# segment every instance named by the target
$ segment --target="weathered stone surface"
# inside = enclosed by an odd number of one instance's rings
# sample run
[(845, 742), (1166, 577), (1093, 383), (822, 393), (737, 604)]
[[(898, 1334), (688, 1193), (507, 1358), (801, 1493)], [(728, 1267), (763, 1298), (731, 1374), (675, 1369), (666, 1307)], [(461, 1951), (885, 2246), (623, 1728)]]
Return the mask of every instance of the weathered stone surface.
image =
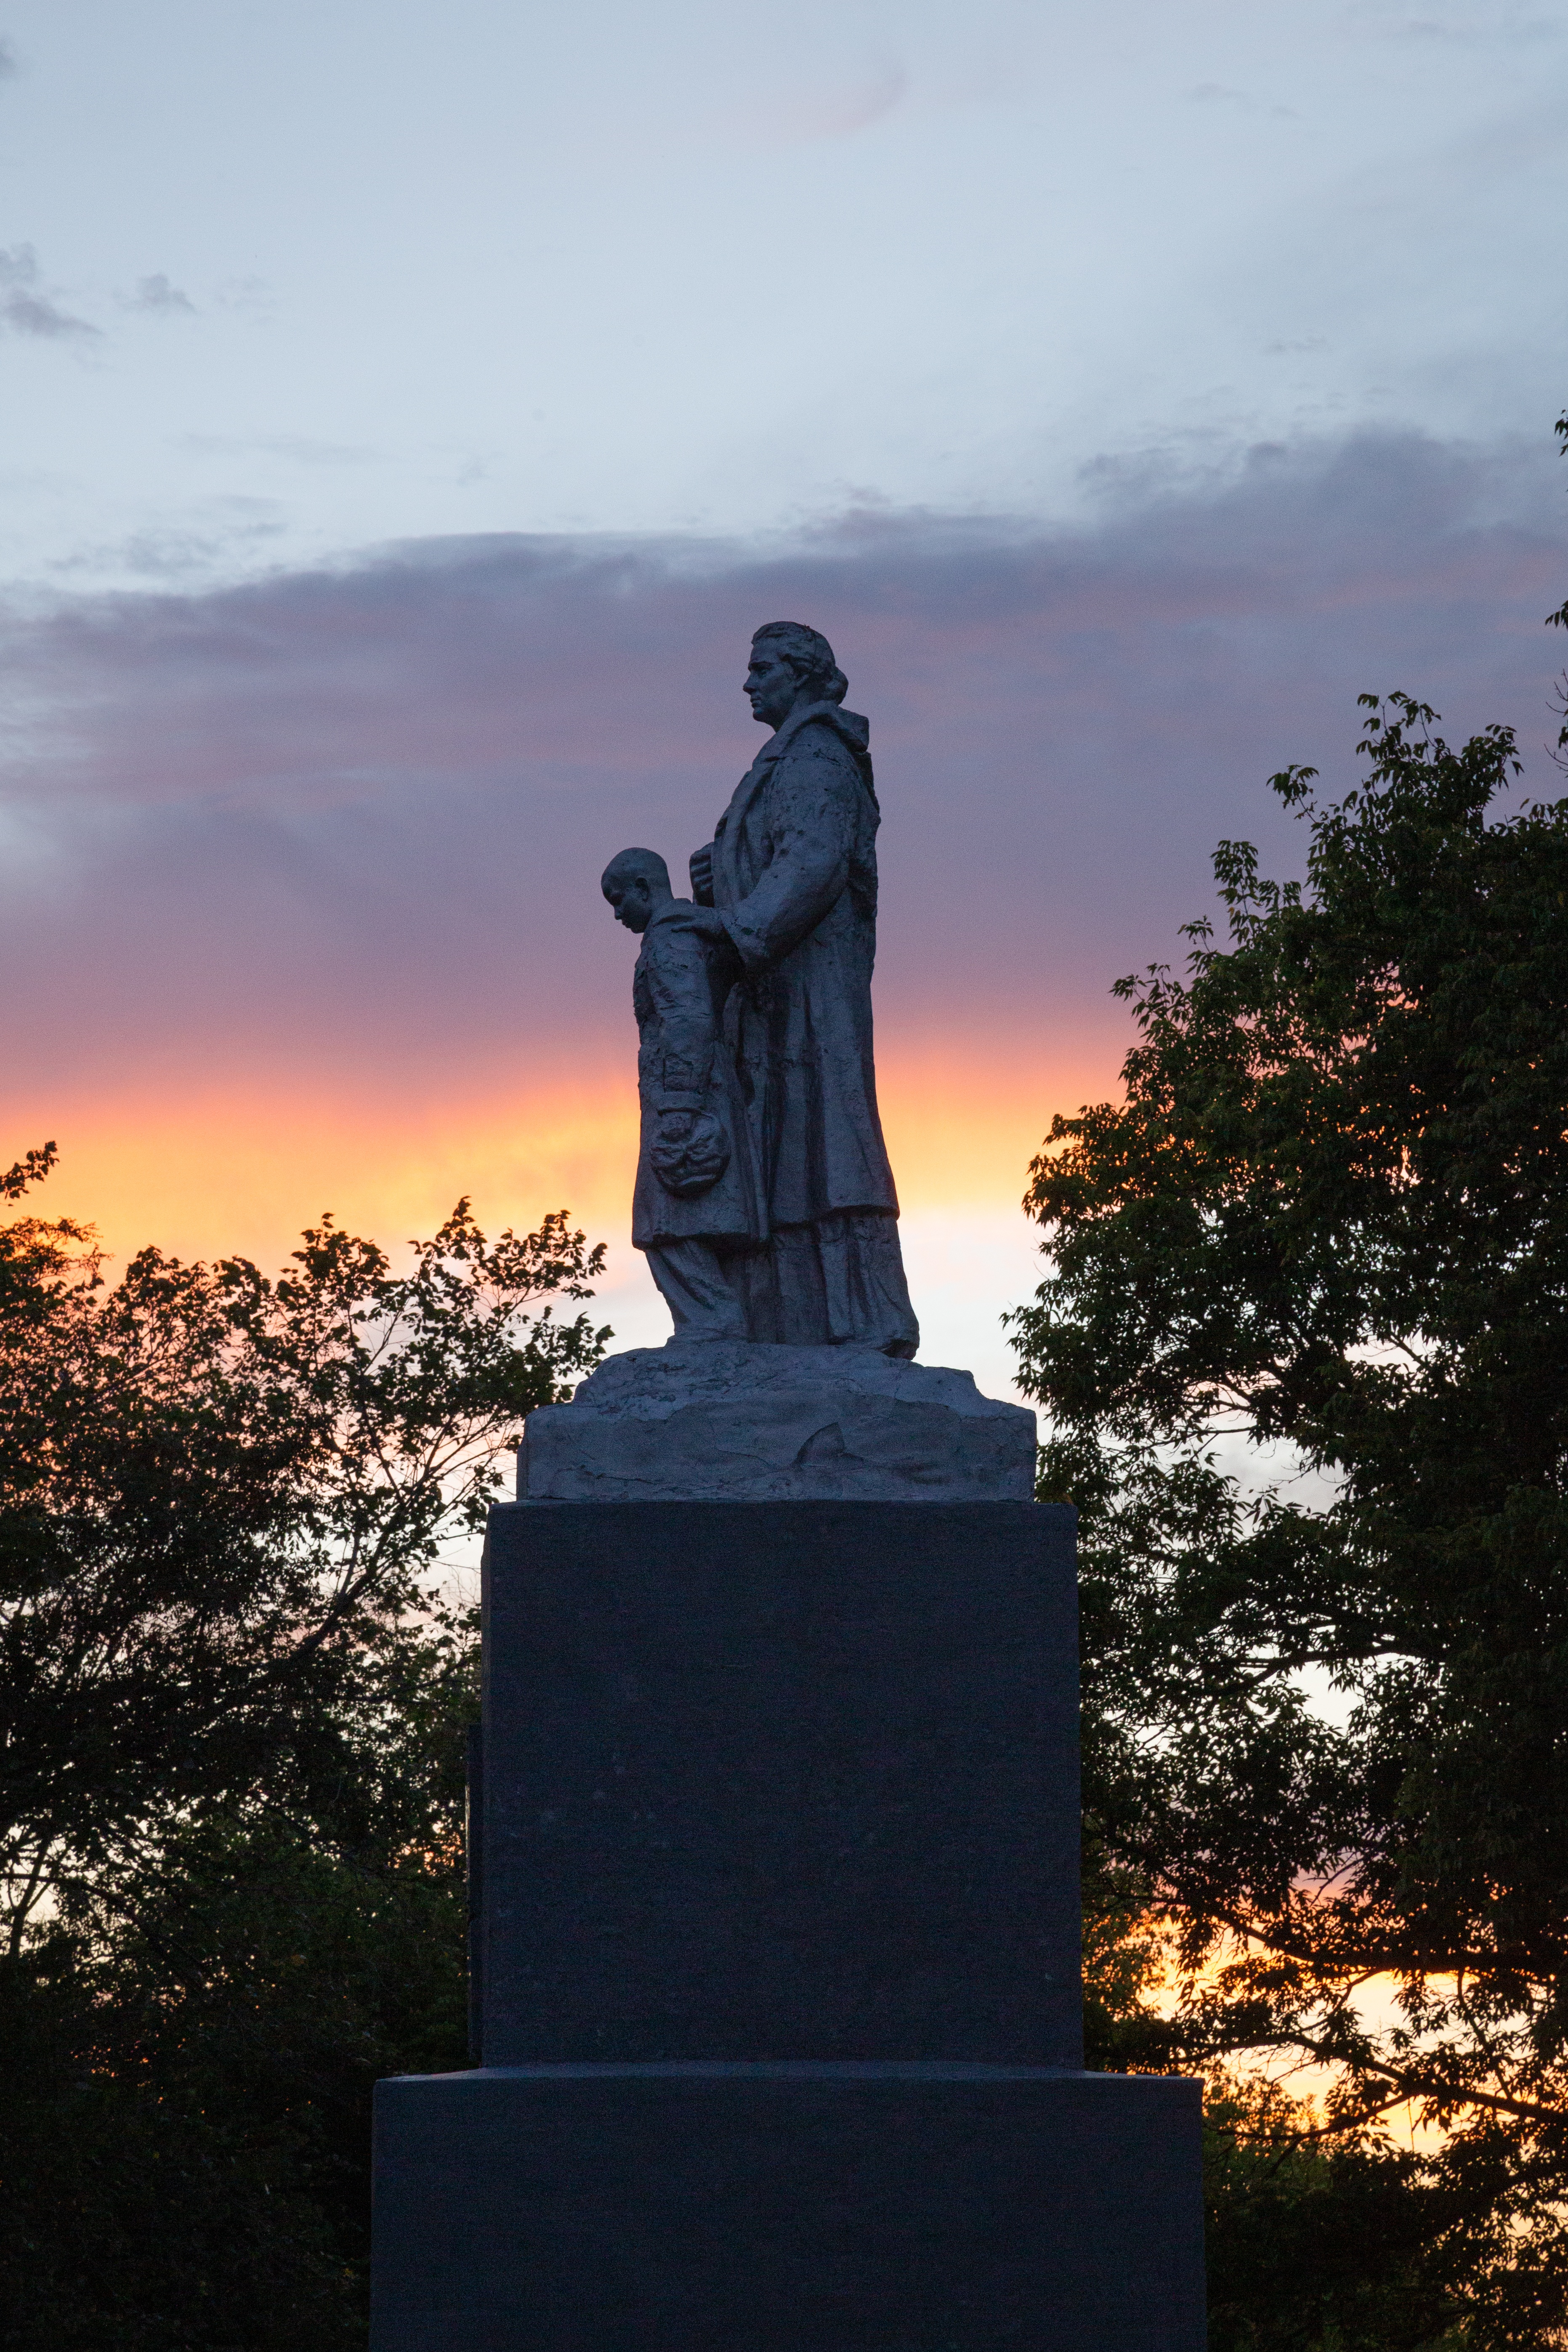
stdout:
[(617, 920), (643, 939), (634, 984), (642, 1130), (631, 1234), (669, 1309), (678, 1336), (800, 1347), (862, 1345), (912, 1360), (920, 1339), (903, 1268), (895, 1189), (875, 1096), (870, 988), (876, 944), (878, 803), (865, 718), (841, 709), (848, 685), (826, 636), (798, 623), (771, 623), (755, 632), (744, 688), (756, 720), (773, 730), (705, 845), (689, 859), (693, 899), (676, 899), (664, 857), (645, 847), (626, 847), (611, 859), (601, 886)]
[(543, 1408), (528, 1416), (519, 1459), (519, 1501), (757, 1500), (1031, 1500), (1034, 1492), (1036, 1425), (1032, 1411), (982, 1396), (969, 1372), (896, 1360), (869, 1348), (811, 1347), (676, 1339), (662, 1349), (636, 1349), (611, 1358), (579, 1388), (571, 1404)]

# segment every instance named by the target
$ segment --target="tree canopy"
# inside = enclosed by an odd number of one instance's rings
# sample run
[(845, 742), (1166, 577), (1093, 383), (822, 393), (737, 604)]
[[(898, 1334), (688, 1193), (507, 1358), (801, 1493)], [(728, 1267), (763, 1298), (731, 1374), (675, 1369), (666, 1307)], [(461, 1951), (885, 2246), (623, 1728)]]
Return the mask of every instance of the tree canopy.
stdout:
[[(369, 2096), (377, 2074), (464, 2063), (463, 1728), (477, 1711), (476, 1629), (447, 1568), (451, 1542), (479, 1528), (527, 1411), (564, 1395), (608, 1337), (578, 1311), (604, 1262), (562, 1215), (489, 1242), (465, 1203), (395, 1271), (385, 1252), (323, 1221), (274, 1281), (242, 1258), (190, 1265), (146, 1249), (111, 1286), (89, 1231), (24, 1214), (0, 1231), (0, 2003), (13, 2069), (0, 2129), (0, 2242), (15, 2289), (0, 2315), (0, 2344), (64, 2352), (273, 2352), (363, 2342)], [(17, 1204), (54, 1165), (47, 1145), (0, 1176), (0, 1195)]]
[(1023, 1382), (1049, 1415), (1040, 1491), (1083, 1512), (1091, 1832), (1176, 1934), (1184, 1999), (1171, 2038), (1193, 2063), (1247, 2051), (1332, 2069), (1333, 2090), (1297, 2142), (1390, 2153), (1382, 2119), (1410, 2107), (1439, 2134), (1422, 2164), (1435, 2243), (1477, 2343), (1534, 2343), (1564, 2315), (1563, 2209), (1568, 2169), (1568, 803), (1509, 805), (1519, 761), (1504, 726), (1450, 748), (1426, 705), (1364, 696), (1363, 778), (1337, 799), (1319, 799), (1313, 770), (1290, 767), (1271, 786), (1310, 829), (1306, 886), (1265, 880), (1248, 844), (1224, 842), (1214, 862), (1229, 940), (1194, 921), (1184, 974), (1158, 965), (1119, 984), (1138, 1025), (1121, 1101), (1055, 1120), (1026, 1202), (1045, 1229), (1048, 1275), (1014, 1325)]

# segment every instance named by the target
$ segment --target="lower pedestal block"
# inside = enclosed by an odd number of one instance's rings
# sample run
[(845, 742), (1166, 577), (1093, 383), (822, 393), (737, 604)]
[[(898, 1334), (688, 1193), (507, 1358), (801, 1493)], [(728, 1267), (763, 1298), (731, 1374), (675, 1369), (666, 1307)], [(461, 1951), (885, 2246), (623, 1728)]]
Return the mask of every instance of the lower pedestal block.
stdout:
[(1201, 2352), (1205, 2342), (1198, 2084), (1183, 2080), (941, 2063), (533, 2065), (382, 2082), (376, 2088), (374, 2352)]

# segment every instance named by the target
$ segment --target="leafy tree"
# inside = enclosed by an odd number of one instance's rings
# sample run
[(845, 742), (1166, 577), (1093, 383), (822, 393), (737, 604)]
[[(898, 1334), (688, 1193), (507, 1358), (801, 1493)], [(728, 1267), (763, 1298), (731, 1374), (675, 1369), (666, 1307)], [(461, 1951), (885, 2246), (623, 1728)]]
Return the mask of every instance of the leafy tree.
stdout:
[(1307, 887), (1263, 880), (1249, 845), (1222, 843), (1215, 864), (1230, 942), (1196, 922), (1184, 978), (1160, 966), (1122, 983), (1141, 1034), (1124, 1066), (1125, 1099), (1055, 1120), (1026, 1203), (1046, 1229), (1048, 1276), (1014, 1322), (1023, 1382), (1050, 1416), (1041, 1490), (1083, 1510), (1090, 1830), (1172, 1925), (1185, 1991), (1173, 2028), (1191, 2063), (1253, 2050), (1333, 2069), (1322, 2147), (1367, 2152), (1379, 2118), (1408, 2104), (1447, 2137), (1415, 2170), (1442, 2219), (1426, 2263), (1468, 2306), (1470, 2344), (1536, 2344), (1564, 2319), (1563, 2201), (1568, 2182), (1568, 803), (1497, 813), (1517, 765), (1511, 732), (1499, 726), (1452, 750), (1422, 704), (1366, 697), (1365, 779), (1339, 801), (1319, 803), (1310, 769), (1287, 769), (1272, 788), (1310, 827)]
[[(380, 1249), (322, 1223), (275, 1283), (242, 1259), (192, 1266), (144, 1251), (110, 1289), (89, 1232), (27, 1216), (0, 1230), (0, 1846), (8, 1913), (0, 2004), (15, 2061), (0, 2130), (0, 2243), (15, 2289), (0, 2316), (0, 2345), (142, 2352), (257, 2352), (362, 2343), (369, 2093), (379, 2074), (464, 2063), (466, 2033), (461, 1832), (463, 1727), (478, 1709), (472, 1616), (443, 1591), (445, 1546), (479, 1526), (522, 1416), (596, 1361), (607, 1334), (552, 1308), (587, 1297), (604, 1257), (557, 1215), (533, 1234), (487, 1242), (464, 1203), (398, 1274)], [(0, 1178), (14, 1202), (54, 1164), (49, 1146)]]
[(1205, 2101), (1205, 2158), (1210, 2352), (1461, 2352), (1466, 2333), (1456, 2325), (1443, 2264), (1431, 2257), (1452, 2222), (1453, 2191), (1427, 2177), (1417, 2158), (1376, 2131), (1325, 2139), (1315, 2130), (1312, 2108), (1266, 2082), (1219, 2073)]
[[(603, 1334), (526, 1307), (549, 1294), (584, 1298), (604, 1258), (556, 1214), (532, 1234), (487, 1243), (464, 1202), (400, 1275), (379, 1248), (322, 1223), (275, 1283), (241, 1259), (189, 1266), (146, 1249), (109, 1290), (96, 1253), (68, 1226), (22, 1220), (0, 1248), (0, 1832), (13, 1949), (36, 1909), (81, 1868), (127, 1861), (165, 1820), (233, 1802), (264, 1783), (270, 1801), (309, 1807), (342, 1777), (346, 1739), (374, 1701), (378, 1675), (428, 1608), (427, 1580), (446, 1539), (479, 1528), (500, 1478), (495, 1459), (527, 1412), (597, 1359)], [(7, 1178), (14, 1197), (47, 1154)]]

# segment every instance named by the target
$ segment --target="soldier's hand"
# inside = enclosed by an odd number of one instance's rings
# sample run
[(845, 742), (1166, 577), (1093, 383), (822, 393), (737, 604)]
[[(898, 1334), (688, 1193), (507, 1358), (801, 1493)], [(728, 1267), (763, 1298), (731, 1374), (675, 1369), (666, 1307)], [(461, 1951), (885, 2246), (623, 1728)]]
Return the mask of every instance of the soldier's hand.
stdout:
[(699, 906), (711, 908), (713, 903), (712, 886), (712, 845), (709, 844), (692, 854), (689, 863), (693, 898)]

